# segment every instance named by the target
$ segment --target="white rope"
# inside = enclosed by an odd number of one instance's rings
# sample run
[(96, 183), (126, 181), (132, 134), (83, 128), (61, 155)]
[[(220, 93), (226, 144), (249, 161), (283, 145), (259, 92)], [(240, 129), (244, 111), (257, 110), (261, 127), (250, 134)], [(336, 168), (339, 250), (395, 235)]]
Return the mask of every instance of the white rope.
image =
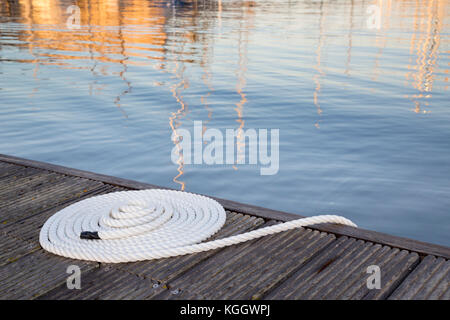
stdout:
[(40, 244), (46, 251), (69, 258), (109, 263), (115, 263), (157, 259), (206, 251), (233, 245), (267, 235), (305, 226), (322, 223), (333, 223), (357, 226), (349, 220), (340, 216), (324, 215), (299, 219), (212, 241), (202, 242), (217, 232), (225, 224), (226, 214), (222, 206), (215, 200), (202, 196), (185, 192), (155, 189), (148, 190), (116, 192), (90, 198), (71, 205), (56, 213), (47, 220), (40, 232)]

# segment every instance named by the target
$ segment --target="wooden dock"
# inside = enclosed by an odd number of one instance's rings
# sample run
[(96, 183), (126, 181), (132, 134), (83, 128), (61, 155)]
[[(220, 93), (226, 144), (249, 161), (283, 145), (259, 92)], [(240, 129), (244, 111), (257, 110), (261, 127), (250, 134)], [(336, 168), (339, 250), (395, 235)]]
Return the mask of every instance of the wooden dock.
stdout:
[[(450, 248), (356, 228), (328, 224), (288, 231), (230, 247), (186, 256), (134, 263), (104, 264), (72, 260), (49, 254), (41, 248), (38, 241), (40, 228), (49, 217), (64, 207), (85, 198), (116, 191), (156, 188), (157, 186), (4, 155), (0, 156), (0, 299), (290, 299), (450, 299)], [(216, 199), (227, 209), (227, 223), (213, 238), (220, 238), (300, 217), (296, 215), (220, 199)], [(66, 283), (68, 265), (78, 265), (81, 269), (81, 289), (68, 289)], [(367, 266), (379, 265), (381, 273), (381, 289), (367, 288)]]

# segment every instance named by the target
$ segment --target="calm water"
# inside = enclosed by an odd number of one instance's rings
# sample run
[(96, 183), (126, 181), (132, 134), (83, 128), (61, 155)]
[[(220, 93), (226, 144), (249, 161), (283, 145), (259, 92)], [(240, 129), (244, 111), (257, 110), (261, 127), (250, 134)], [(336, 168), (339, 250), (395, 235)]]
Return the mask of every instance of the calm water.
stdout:
[[(355, 221), (361, 227), (450, 246), (450, 122), (449, 67), (450, 63), (449, 0), (381, 1), (312, 1), (260, 0), (256, 1), (210, 0), (191, 5), (166, 1), (134, 0), (0, 0), (0, 153), (14, 155), (215, 196), (306, 215), (329, 213), (341, 214)], [(171, 162), (171, 152), (176, 142), (171, 133), (182, 128), (190, 130), (198, 119), (207, 128), (269, 128), (280, 128), (280, 169), (277, 175), (261, 176), (258, 166), (218, 166), (175, 164)], [(67, 7), (76, 4), (80, 7), (81, 29), (69, 29)]]

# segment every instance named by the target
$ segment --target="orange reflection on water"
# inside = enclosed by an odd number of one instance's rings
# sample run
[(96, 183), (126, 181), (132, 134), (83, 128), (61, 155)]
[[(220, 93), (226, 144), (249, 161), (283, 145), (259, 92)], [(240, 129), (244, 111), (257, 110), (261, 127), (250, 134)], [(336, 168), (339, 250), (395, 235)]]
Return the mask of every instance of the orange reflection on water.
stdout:
[[(163, 8), (151, 6), (144, 1), (128, 1), (123, 3), (119, 0), (100, 1), (88, 0), (79, 0), (75, 3), (80, 9), (81, 29), (68, 29), (67, 24), (70, 14), (65, 11), (69, 5), (67, 1), (55, 0), (18, 0), (17, 7), (24, 24), (28, 25), (27, 29), (22, 30), (19, 39), (24, 41), (35, 58), (34, 62), (45, 64), (54, 64), (72, 68), (76, 66), (66, 64), (63, 60), (97, 60), (111, 63), (143, 65), (147, 63), (127, 58), (133, 57), (160, 60), (164, 51), (163, 46), (167, 37), (164, 30), (164, 25), (166, 20)], [(45, 54), (35, 49), (47, 49)], [(77, 65), (76, 68), (84, 68)]]
[[(440, 37), (443, 27), (443, 21), (446, 15), (447, 5), (447, 0), (415, 0), (415, 6), (405, 2), (394, 2), (391, 0), (377, 0), (373, 3), (380, 8), (381, 16), (381, 30), (378, 31), (376, 44), (379, 50), (375, 60), (375, 66), (373, 74), (373, 80), (376, 80), (380, 70), (379, 62), (382, 58), (384, 49), (387, 45), (388, 39), (387, 32), (400, 26), (395, 25), (391, 21), (402, 21), (398, 18), (411, 17), (413, 18), (404, 20), (410, 24), (401, 25), (402, 29), (413, 30), (411, 34), (411, 38), (409, 42), (409, 52), (410, 56), (405, 77), (407, 84), (417, 90), (416, 94), (405, 95), (405, 97), (414, 103), (414, 113), (428, 113), (432, 111), (422, 109), (422, 105), (428, 106), (429, 104), (427, 100), (431, 98), (433, 85), (436, 79), (434, 72), (439, 53)], [(414, 55), (416, 57), (414, 63), (412, 60)]]
[(428, 106), (427, 99), (431, 98), (434, 79), (434, 72), (438, 55), (438, 51), (440, 44), (440, 34), (443, 27), (443, 20), (445, 15), (447, 3), (444, 1), (429, 0), (426, 5), (426, 12), (415, 11), (414, 20), (414, 31), (410, 43), (410, 52), (416, 54), (415, 65), (408, 64), (410, 72), (406, 74), (407, 81), (411, 79), (411, 84), (419, 93), (411, 95), (408, 98), (412, 100), (415, 106), (414, 112), (419, 113), (426, 113), (431, 111), (422, 110), (422, 105)]

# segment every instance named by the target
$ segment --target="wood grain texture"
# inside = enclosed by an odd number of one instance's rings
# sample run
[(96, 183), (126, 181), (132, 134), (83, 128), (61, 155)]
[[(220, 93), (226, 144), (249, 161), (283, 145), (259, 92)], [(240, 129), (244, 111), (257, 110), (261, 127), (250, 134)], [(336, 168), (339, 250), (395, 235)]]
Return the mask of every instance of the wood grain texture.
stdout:
[(40, 249), (40, 247), (37, 243), (22, 241), (16, 238), (0, 233), (0, 267), (4, 266), (8, 264), (13, 263), (22, 257), (32, 252), (36, 251)]
[(20, 188), (9, 194), (8, 199), (0, 202), (0, 229), (5, 226), (16, 221), (32, 216), (38, 213), (58, 206), (74, 198), (79, 198), (93, 190), (100, 188), (105, 185), (101, 182), (78, 178), (70, 177), (53, 173), (48, 175), (41, 173), (35, 176), (36, 178), (29, 181), (29, 184)]
[(450, 261), (442, 258), (437, 258), (433, 256), (426, 256), (423, 260), (408, 276), (396, 290), (390, 295), (389, 299), (395, 300), (414, 299), (425, 300), (423, 299), (439, 300), (450, 300)]
[(9, 163), (2, 162), (0, 161), (2, 165), (0, 168), (0, 178), (2, 179), (7, 178), (16, 174), (23, 174), (27, 172), (31, 172), (40, 170), (32, 167), (25, 167)]
[(234, 246), (226, 248), (207, 260), (194, 267), (180, 277), (169, 283), (169, 289), (189, 292), (212, 299), (259, 299), (302, 266), (329, 244), (335, 240), (334, 236), (316, 231), (301, 229), (296, 229), (265, 237)]
[[(73, 265), (78, 265), (83, 272), (95, 267), (99, 264), (73, 260), (53, 255), (44, 251), (43, 249), (39, 249), (23, 256), (16, 260), (6, 265), (0, 266), (0, 299), (34, 299), (52, 289), (65, 283), (68, 276), (67, 271), (68, 266)], [(23, 247), (28, 244), (20, 240), (16, 240), (17, 246)]]
[(131, 274), (127, 272), (108, 266), (100, 266), (102, 267), (91, 269), (81, 274), (81, 289), (70, 289), (64, 284), (40, 296), (39, 299), (45, 300), (54, 299), (68, 299), (72, 300), (77, 299), (83, 300), (92, 299), (102, 300), (111, 299), (118, 300), (141, 299), (147, 299), (168, 290), (157, 283), (146, 278)]
[[(353, 238), (341, 237), (330, 246), (327, 250), (300, 269), (265, 298), (270, 299), (382, 299), (395, 288), (396, 280), (401, 278), (405, 269), (414, 265), (419, 259), (417, 254), (359, 240)], [(381, 290), (367, 288), (367, 266), (378, 265), (381, 270)], [(403, 268), (397, 268), (400, 263)]]
[(343, 235), (372, 242), (390, 246), (410, 251), (413, 251), (421, 255), (426, 255), (430, 254), (442, 257), (446, 259), (450, 259), (450, 247), (443, 246), (410, 239), (391, 235), (379, 232), (373, 231), (341, 225), (329, 224), (323, 224), (315, 228), (339, 235)]

